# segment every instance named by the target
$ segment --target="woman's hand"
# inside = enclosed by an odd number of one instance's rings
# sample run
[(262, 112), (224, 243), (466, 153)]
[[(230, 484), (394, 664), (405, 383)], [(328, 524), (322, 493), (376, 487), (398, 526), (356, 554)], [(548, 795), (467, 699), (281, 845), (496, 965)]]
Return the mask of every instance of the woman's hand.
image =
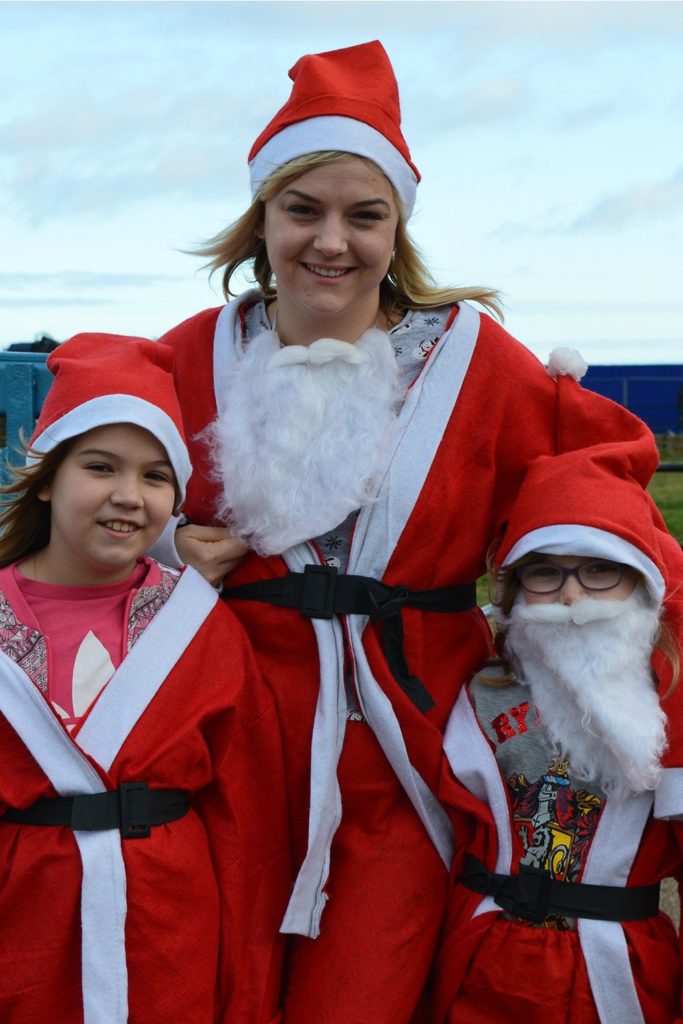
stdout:
[(192, 566), (214, 586), (218, 586), (224, 578), (229, 573), (243, 560), (248, 548), (242, 539), (230, 534), (224, 527), (210, 527), (191, 524), (177, 528), (175, 535), (175, 544), (177, 552), (184, 563)]

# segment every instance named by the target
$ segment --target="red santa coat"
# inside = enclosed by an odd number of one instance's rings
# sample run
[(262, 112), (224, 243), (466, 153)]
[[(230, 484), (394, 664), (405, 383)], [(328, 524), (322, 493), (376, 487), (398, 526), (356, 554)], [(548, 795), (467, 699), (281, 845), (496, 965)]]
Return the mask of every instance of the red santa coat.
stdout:
[(278, 1021), (281, 945), (277, 929), (290, 886), (279, 730), (271, 696), (263, 686), (241, 627), (208, 584), (192, 570), (186, 570), (162, 607), (135, 642), (73, 739), (17, 661), (11, 608), (3, 601), (4, 626), (0, 656), (0, 744), (4, 769), (0, 776), (0, 810), (25, 807), (42, 798), (115, 789), (121, 782), (145, 780), (152, 788), (186, 790), (192, 803), (185, 817), (153, 828), (148, 839), (122, 840), (118, 831), (75, 832), (65, 827), (33, 826), (0, 820), (0, 1018), (4, 1024), (139, 1024), (150, 1021), (181, 1021), (185, 1024), (237, 1024)]
[[(517, 1021), (537, 1024), (681, 1024), (681, 948), (672, 923), (666, 915), (630, 922), (578, 919), (576, 932), (534, 928), (506, 919), (491, 897), (476, 894), (458, 882), (462, 857), (458, 853), (453, 864), (454, 884), (438, 958), (434, 1024), (500, 1024)], [(516, 864), (509, 795), (493, 750), (478, 721), (469, 693), (464, 688), (457, 699), (444, 739), (445, 762), (440, 795), (450, 810), (462, 840), (462, 853), (466, 848), (492, 871), (509, 875)], [(651, 885), (680, 872), (683, 852), (683, 827), (680, 821), (660, 820), (683, 811), (683, 788), (672, 794), (679, 770), (665, 769), (658, 791), (633, 794), (622, 801), (605, 800), (580, 881), (587, 884), (634, 887)]]
[[(424, 985), (445, 901), (446, 869), (453, 849), (448, 820), (434, 798), (440, 769), (442, 729), (462, 681), (470, 676), (489, 650), (489, 629), (480, 610), (456, 614), (403, 610), (404, 648), (410, 670), (424, 682), (436, 704), (426, 715), (418, 711), (390, 674), (382, 649), (382, 627), (356, 615), (329, 622), (305, 620), (297, 611), (236, 599), (230, 604), (245, 626), (281, 712), (296, 864), (304, 862), (284, 927), (315, 936), (327, 895), (331, 898), (317, 942), (298, 941), (291, 960), (287, 1007), (293, 1024), (408, 1022)], [(396, 427), (390, 467), (375, 504), (359, 513), (348, 570), (419, 590), (473, 581), (484, 572), (487, 548), (498, 535), (529, 462), (538, 455), (596, 443), (602, 437), (636, 440), (647, 428), (626, 410), (565, 380), (559, 388), (539, 362), (492, 320), (463, 303), (410, 390)], [(194, 468), (185, 509), (192, 521), (215, 523), (216, 485), (211, 481), (210, 454), (198, 435), (221, 408), (221, 378), (228, 354), (240, 347), (240, 306), (259, 297), (253, 292), (220, 309), (203, 311), (163, 337), (176, 350), (175, 373)], [(281, 558), (249, 555), (230, 577), (230, 585), (275, 577), (321, 559), (312, 545), (300, 545)], [(353, 658), (360, 704), (367, 722), (346, 722), (343, 688), (343, 652)], [(321, 771), (321, 737), (333, 749)], [(333, 771), (339, 754), (339, 789)]]

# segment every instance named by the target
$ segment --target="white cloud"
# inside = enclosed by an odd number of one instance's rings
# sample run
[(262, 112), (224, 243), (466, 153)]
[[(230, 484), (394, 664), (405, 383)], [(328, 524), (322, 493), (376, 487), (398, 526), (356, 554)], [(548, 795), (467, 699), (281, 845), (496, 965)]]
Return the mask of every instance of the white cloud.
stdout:
[(627, 227), (637, 220), (666, 220), (683, 210), (683, 167), (666, 179), (650, 183), (645, 183), (614, 196), (606, 197), (565, 229), (571, 233), (586, 230), (618, 231)]
[(56, 273), (24, 272), (0, 272), (0, 292), (5, 290), (30, 289), (42, 290), (65, 287), (81, 290), (128, 287), (137, 288), (146, 288), (153, 285), (181, 280), (180, 275), (154, 274), (106, 273), (90, 271), (70, 271), (66, 270)]
[(17, 297), (6, 297), (0, 296), (0, 309), (47, 309), (52, 310), (65, 307), (69, 308), (76, 307), (109, 306), (115, 304), (116, 299), (90, 298), (86, 299), (79, 295), (68, 296), (61, 295), (53, 297), (37, 297), (33, 296)]
[[(680, 173), (677, 169), (682, 104), (680, 54), (683, 43), (683, 4), (648, 2), (336, 2), (0, 3), (0, 272), (0, 296), (6, 296), (0, 342), (31, 336), (52, 307), (48, 327), (60, 338), (83, 327), (154, 335), (199, 308), (220, 302), (194, 261), (178, 255), (237, 216), (249, 201), (246, 157), (253, 140), (289, 94), (287, 71), (299, 55), (381, 38), (394, 64), (400, 87), (406, 137), (424, 175), (413, 229), (441, 280), (500, 282), (508, 293), (516, 329), (522, 338), (562, 338), (569, 318), (575, 342), (612, 330), (595, 319), (607, 310), (615, 332), (639, 334), (649, 353), (679, 332), (680, 310), (660, 308), (657, 321), (629, 307), (630, 296), (675, 295), (672, 267), (680, 265)], [(579, 310), (549, 300), (584, 294), (591, 305), (583, 319)], [(515, 299), (546, 296), (550, 308), (526, 311)]]
[(638, 222), (650, 227), (655, 222), (668, 223), (683, 210), (683, 167), (667, 178), (660, 181), (639, 184), (620, 193), (601, 199), (580, 215), (569, 218), (565, 209), (557, 204), (537, 214), (533, 221), (522, 222), (510, 221), (500, 224), (487, 234), (491, 239), (503, 242), (510, 242), (523, 238), (582, 234), (586, 232), (612, 233), (628, 229)]

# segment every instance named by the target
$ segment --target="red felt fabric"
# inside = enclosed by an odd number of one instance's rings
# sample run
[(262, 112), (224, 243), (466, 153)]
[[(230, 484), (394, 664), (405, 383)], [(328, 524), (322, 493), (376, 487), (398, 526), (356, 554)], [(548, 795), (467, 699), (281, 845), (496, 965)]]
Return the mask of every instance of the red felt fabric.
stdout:
[[(128, 971), (130, 1024), (171, 1021), (187, 1024), (233, 1024), (238, 1021), (270, 1024), (279, 1014), (282, 942), (278, 929), (291, 886), (279, 727), (272, 699), (262, 683), (243, 632), (229, 611), (219, 603), (196, 635), (124, 743), (108, 774), (97, 767), (109, 789), (124, 781), (145, 779), (151, 787), (185, 789), (192, 794), (191, 810), (184, 818), (152, 829), (151, 838), (122, 842), (127, 881), (126, 951)], [(69, 828), (29, 826), (0, 821), (0, 1020), (5, 1024), (78, 1024), (83, 1020), (80, 977), (80, 917), (81, 861), (73, 834)], [(0, 774), (0, 814), (6, 806), (27, 806), (40, 797), (56, 795), (46, 777), (4, 717), (0, 715), (0, 748), (5, 769)]]
[(267, 141), (289, 125), (311, 118), (323, 116), (341, 116), (364, 122), (386, 137), (402, 155), (419, 181), (421, 176), (411, 160), (409, 149), (400, 129), (400, 107), (398, 89), (393, 69), (385, 50), (378, 40), (342, 49), (302, 56), (288, 72), (294, 84), (290, 97), (254, 142), (248, 160), (252, 160)]
[[(500, 535), (529, 463), (540, 454), (592, 444), (604, 437), (637, 444), (647, 428), (627, 411), (571, 382), (559, 388), (536, 359), (489, 317), (482, 314), (478, 340), (460, 395), (415, 507), (388, 564), (385, 581), (420, 590), (474, 580), (485, 571), (486, 552)], [(394, 973), (388, 997), (386, 972), (369, 973), (366, 968), (388, 928), (405, 914), (404, 928), (409, 929), (410, 908), (425, 890), (419, 871), (405, 870), (401, 883), (376, 889), (382, 897), (360, 907), (356, 894), (365, 890), (365, 856), (357, 846), (356, 859), (341, 854), (354, 848), (348, 835), (363, 835), (362, 816), (374, 813), (355, 798), (353, 786), (346, 771), (341, 777), (345, 818), (333, 850), (328, 890), (331, 898), (323, 916), (320, 940), (295, 944), (287, 996), (289, 1006), (310, 1006), (326, 1024), (396, 1024), (414, 1011), (416, 994), (426, 982), (428, 959), (421, 951)], [(437, 704), (426, 716), (416, 709), (392, 677), (382, 653), (380, 624), (367, 626), (363, 643), (374, 674), (391, 700), (399, 720), (412, 763), (434, 792), (440, 778), (442, 730), (462, 682), (471, 676), (490, 650), (490, 632), (481, 611), (452, 615), (406, 610), (403, 614), (406, 658), (411, 670), (422, 679)], [(318, 657), (313, 628), (297, 611), (233, 599), (231, 606), (246, 628), (264, 675), (273, 690), (283, 725), (289, 802), (296, 867), (306, 851), (311, 733), (319, 685)], [(216, 414), (211, 369), (217, 309), (193, 317), (161, 339), (176, 350), (176, 381), (188, 435), (192, 440)], [(214, 523), (215, 485), (208, 480), (208, 455), (200, 442), (190, 440), (194, 470), (186, 511), (194, 521)], [(380, 843), (388, 877), (400, 868), (404, 838), (418, 835), (422, 827), (409, 806), (395, 822), (387, 818), (386, 831), (367, 838), (372, 852)], [(283, 560), (250, 555), (231, 576), (230, 585), (285, 574)], [(363, 1004), (373, 1006), (373, 1016), (354, 1017), (361, 1003), (353, 986), (338, 987), (336, 978), (364, 977)], [(432, 890), (433, 914), (443, 914), (442, 890), (435, 884)], [(376, 783), (390, 798), (395, 782), (378, 771)], [(363, 925), (349, 942), (347, 926), (357, 914)], [(382, 801), (371, 786), (365, 799)], [(327, 956), (318, 955), (315, 943), (324, 943)], [(284, 1018), (292, 1024), (301, 1024), (295, 1012)], [(405, 1016), (393, 1016), (401, 999)], [(351, 742), (353, 723), (349, 723), (346, 744)]]

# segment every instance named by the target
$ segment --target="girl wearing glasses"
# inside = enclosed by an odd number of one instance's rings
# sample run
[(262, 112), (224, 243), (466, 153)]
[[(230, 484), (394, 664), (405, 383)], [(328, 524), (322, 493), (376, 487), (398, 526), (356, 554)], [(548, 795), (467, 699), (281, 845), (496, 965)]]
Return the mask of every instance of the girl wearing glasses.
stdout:
[(447, 764), (442, 791), (460, 838), (437, 977), (437, 1021), (473, 1024), (666, 1024), (681, 1021), (679, 944), (671, 920), (659, 911), (659, 881), (681, 869), (682, 825), (673, 819), (683, 814), (678, 663), (672, 628), (680, 620), (682, 555), (634, 474), (646, 468), (625, 465), (623, 479), (614, 479), (615, 452), (602, 446), (581, 453), (541, 458), (529, 470), (492, 568), (497, 654), (460, 693), (443, 741)]

